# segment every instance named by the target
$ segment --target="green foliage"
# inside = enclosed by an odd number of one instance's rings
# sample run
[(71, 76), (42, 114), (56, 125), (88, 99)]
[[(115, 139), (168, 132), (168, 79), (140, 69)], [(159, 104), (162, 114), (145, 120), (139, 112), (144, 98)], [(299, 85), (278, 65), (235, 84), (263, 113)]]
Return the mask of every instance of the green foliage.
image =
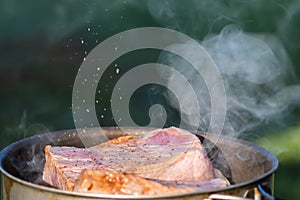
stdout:
[(288, 129), (289, 130), (281, 131), (276, 133), (268, 134), (256, 140), (255, 142), (260, 145), (264, 147), (275, 154), (279, 161), (279, 168), (275, 174), (275, 194), (279, 197), (286, 199), (297, 199), (300, 195), (299, 189), (300, 181), (300, 171), (299, 173), (300, 165), (300, 126), (296, 126)]

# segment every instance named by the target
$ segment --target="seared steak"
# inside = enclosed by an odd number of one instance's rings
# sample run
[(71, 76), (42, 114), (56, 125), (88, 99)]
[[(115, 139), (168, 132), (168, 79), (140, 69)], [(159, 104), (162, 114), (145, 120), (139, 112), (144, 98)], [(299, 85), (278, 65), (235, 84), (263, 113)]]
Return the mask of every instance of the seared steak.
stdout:
[(84, 170), (77, 182), (74, 188), (74, 191), (83, 192), (103, 193), (108, 194), (115, 194), (138, 195), (150, 195), (163, 194), (174, 193), (193, 192), (194, 190), (190, 188), (179, 188), (161, 184), (154, 181), (148, 180), (135, 175), (127, 174), (119, 172), (112, 172), (97, 170)]
[(90, 170), (99, 170), (113, 173), (118, 172), (135, 175), (143, 178), (161, 181), (174, 182), (186, 182), (190, 183), (195, 182), (208, 181), (214, 179), (214, 174), (212, 165), (210, 161), (207, 157), (204, 149), (201, 145), (200, 140), (194, 135), (186, 131), (173, 127), (166, 129), (160, 129), (150, 132), (142, 137), (128, 136), (120, 137), (90, 148), (60, 147), (45, 146), (46, 161), (43, 175), (43, 179), (52, 186), (65, 190), (74, 190), (74, 186), (78, 180), (81, 174), (85, 169)]

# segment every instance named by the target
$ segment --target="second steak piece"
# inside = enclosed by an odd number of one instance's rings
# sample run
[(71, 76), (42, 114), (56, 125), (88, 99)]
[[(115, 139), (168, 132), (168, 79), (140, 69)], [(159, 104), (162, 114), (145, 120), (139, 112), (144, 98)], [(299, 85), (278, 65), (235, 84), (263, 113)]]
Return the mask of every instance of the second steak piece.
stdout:
[(118, 172), (110, 172), (98, 170), (84, 170), (76, 183), (75, 188), (74, 186), (74, 191), (81, 192), (86, 192), (108, 194), (114, 194), (137, 195), (151, 195), (162, 194), (179, 193), (194, 192), (194, 190), (190, 188), (179, 188), (161, 184), (154, 181), (144, 179), (140, 177), (134, 175)]
[(135, 174), (141, 177), (169, 181), (194, 181), (198, 182), (213, 179), (214, 177), (212, 164), (206, 155), (205, 151), (197, 137), (189, 132), (176, 128), (172, 127), (165, 129), (158, 129), (147, 134), (141, 137), (127, 136), (114, 139), (102, 144), (89, 148), (59, 147), (52, 147), (48, 146), (45, 148), (46, 158), (46, 162), (44, 170), (43, 179), (51, 185), (58, 188), (68, 190), (73, 190), (75, 183), (84, 169), (126, 172), (126, 173)]

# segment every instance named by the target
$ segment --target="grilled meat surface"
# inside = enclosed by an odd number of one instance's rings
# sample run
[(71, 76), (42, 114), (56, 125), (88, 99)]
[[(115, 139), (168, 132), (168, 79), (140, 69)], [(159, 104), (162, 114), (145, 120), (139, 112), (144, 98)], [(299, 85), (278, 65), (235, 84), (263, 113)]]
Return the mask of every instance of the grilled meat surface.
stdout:
[(195, 191), (191, 188), (179, 188), (167, 185), (164, 185), (151, 180), (147, 180), (135, 175), (118, 172), (111, 172), (99, 170), (84, 170), (80, 176), (74, 187), (74, 191), (81, 192), (88, 192), (108, 194), (139, 195), (151, 195), (164, 194), (177, 193), (192, 192)]
[[(174, 127), (163, 129), (158, 129), (140, 137), (130, 136), (123, 136), (98, 145), (90, 148), (62, 147), (45, 146), (46, 161), (43, 174), (44, 181), (57, 188), (65, 190), (74, 190), (75, 185), (76, 191), (87, 190), (78, 186), (78, 182), (94, 182), (97, 178), (90, 178), (93, 170), (97, 170), (96, 174), (102, 173), (101, 178), (105, 173), (112, 173), (122, 179), (124, 172), (135, 185), (139, 182), (146, 185), (147, 179), (156, 180), (156, 184), (160, 184), (159, 180), (165, 183), (173, 183), (177, 182), (186, 183), (190, 183), (187, 185), (194, 185), (201, 182), (206, 181), (204, 185), (208, 187), (212, 184), (214, 187), (218, 186), (222, 187), (225, 182), (213, 180), (214, 174), (213, 167), (204, 150), (199, 139), (194, 135), (189, 132)], [(139, 177), (134, 180), (132, 176)], [(173, 186), (167, 186), (166, 187), (173, 188)], [(85, 176), (82, 176), (84, 170)], [(155, 185), (152, 189), (155, 190)]]

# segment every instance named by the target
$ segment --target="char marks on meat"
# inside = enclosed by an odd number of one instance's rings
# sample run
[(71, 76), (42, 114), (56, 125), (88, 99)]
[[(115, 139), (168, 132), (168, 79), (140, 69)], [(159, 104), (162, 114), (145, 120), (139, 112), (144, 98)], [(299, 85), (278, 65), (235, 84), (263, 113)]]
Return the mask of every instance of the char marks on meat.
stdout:
[[(44, 181), (57, 188), (65, 190), (73, 190), (82, 191), (86, 189), (78, 187), (84, 182), (87, 183), (95, 182), (96, 178), (91, 178), (90, 174), (99, 175), (97, 179), (102, 179), (109, 173), (119, 177), (120, 180), (129, 179), (135, 184), (153, 184), (153, 191), (156, 184), (162, 184), (158, 181), (173, 183), (175, 182), (190, 183), (199, 183), (203, 181), (209, 182), (214, 179), (214, 174), (213, 167), (209, 159), (207, 158), (206, 153), (199, 140), (196, 136), (186, 131), (173, 127), (165, 129), (158, 129), (140, 137), (130, 136), (123, 136), (98, 145), (90, 148), (58, 147), (45, 146), (46, 161), (43, 174)], [(157, 180), (154, 185), (150, 180), (145, 179)], [(170, 185), (165, 188), (174, 188)], [(105, 193), (103, 189), (97, 190)], [(166, 193), (164, 189), (159, 191)], [(223, 186), (222, 182), (218, 185)], [(150, 191), (151, 194), (156, 192)]]

